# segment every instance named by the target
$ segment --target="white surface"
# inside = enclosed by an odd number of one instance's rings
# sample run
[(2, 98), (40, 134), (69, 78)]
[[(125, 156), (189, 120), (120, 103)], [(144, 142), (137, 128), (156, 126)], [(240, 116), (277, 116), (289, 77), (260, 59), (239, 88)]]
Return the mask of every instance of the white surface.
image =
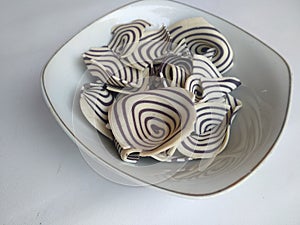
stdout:
[[(55, 225), (126, 224), (234, 224), (300, 224), (300, 188), (299, 163), (300, 153), (296, 142), (300, 131), (300, 107), (296, 100), (292, 101), (288, 122), (280, 139), (272, 153), (254, 175), (237, 187), (221, 195), (203, 199), (184, 199), (149, 188), (137, 188), (122, 186), (107, 181), (97, 175), (87, 166), (76, 147), (58, 125), (43, 101), (40, 86), (40, 72), (54, 51), (86, 25), (115, 8), (129, 2), (124, 0), (102, 2), (94, 0), (87, 3), (83, 1), (49, 1), (45, 3), (36, 0), (25, 1), (1, 1), (0, 14), (0, 55), (1, 59), (0, 92), (1, 109), (0, 114), (0, 225), (27, 225), (51, 224)], [(227, 1), (190, 1), (185, 2), (220, 16), (241, 27), (259, 38), (280, 53), (290, 65), (293, 75), (293, 99), (300, 95), (300, 83), (299, 44), (300, 26), (299, 1), (273, 1), (269, 0), (244, 2), (231, 0)]]

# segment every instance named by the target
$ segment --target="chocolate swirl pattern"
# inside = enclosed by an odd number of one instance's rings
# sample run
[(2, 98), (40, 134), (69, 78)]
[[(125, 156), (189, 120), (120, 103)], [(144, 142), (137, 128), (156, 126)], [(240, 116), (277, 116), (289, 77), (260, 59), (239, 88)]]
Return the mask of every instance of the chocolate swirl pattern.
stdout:
[(169, 31), (172, 37), (172, 43), (179, 43), (184, 38), (191, 52), (201, 55), (202, 54), (206, 54), (206, 50), (211, 49), (211, 48), (215, 49), (215, 53), (213, 54), (212, 61), (217, 68), (221, 73), (225, 73), (227, 71), (232, 67), (233, 63), (233, 52), (226, 38), (214, 27), (202, 18), (200, 17), (191, 18), (182, 20), (174, 24), (169, 27)]
[(196, 113), (189, 93), (185, 90), (181, 88), (164, 88), (155, 90), (131, 94), (117, 101), (109, 110), (109, 119), (111, 128), (114, 135), (121, 147), (131, 153), (135, 152), (139, 152), (141, 156), (148, 156), (155, 155), (166, 150), (175, 145), (184, 137), (190, 134), (193, 129), (193, 122), (196, 116)]
[(190, 57), (185, 57), (177, 55), (171, 54), (163, 58), (155, 61), (154, 62), (159, 65), (157, 71), (157, 73), (161, 74), (161, 76), (165, 78), (169, 86), (173, 86), (185, 88), (185, 82), (187, 78), (191, 73), (193, 67), (192, 66), (192, 61)]
[(144, 72), (124, 65), (111, 49), (105, 46), (98, 48), (92, 48), (88, 51), (83, 54), (83, 58), (86, 65), (90, 73), (94, 76), (98, 77), (100, 81), (109, 85), (119, 87), (138, 87), (142, 85), (142, 81), (144, 76)]
[(112, 29), (113, 38), (112, 39), (108, 45), (108, 47), (118, 55), (121, 57), (126, 57), (132, 53), (138, 45), (141, 37), (146, 28), (147, 27), (151, 25), (146, 21), (142, 20), (138, 19), (140, 20), (135, 20), (129, 23), (116, 26)]
[(202, 96), (201, 102), (214, 101), (219, 99), (228, 94), (235, 89), (241, 85), (241, 84), (240, 80), (234, 77), (224, 77), (222, 78), (218, 78), (212, 79), (202, 78), (201, 81), (201, 86), (203, 91)]
[(165, 65), (171, 64), (177, 66), (178, 66), (184, 69), (185, 73), (188, 75), (190, 75), (193, 69), (193, 62), (191, 58), (191, 57), (186, 56), (186, 57), (181, 56), (177, 55), (169, 54), (171, 55), (166, 56), (162, 61), (162, 62), (161, 66), (163, 71)]
[(139, 159), (140, 157), (138, 152), (134, 152), (132, 153), (127, 150), (123, 149), (116, 139), (114, 137), (114, 141), (113, 139), (116, 148), (122, 160), (128, 162), (132, 163), (136, 163)]
[(139, 70), (143, 70), (147, 67), (152, 67), (153, 63), (154, 60), (159, 58), (165, 55), (170, 47), (170, 35), (166, 27), (162, 26), (158, 31), (146, 31), (140, 40), (136, 50), (132, 54), (127, 57), (123, 58), (124, 63), (131, 67), (135, 68)]
[[(142, 74), (144, 74), (142, 78), (137, 82), (142, 85), (140, 86), (136, 85), (132, 86), (127, 85), (127, 86), (121, 86), (111, 85), (107, 85), (107, 90), (114, 92), (119, 94), (119, 97), (121, 96), (120, 94), (130, 94), (141, 91), (145, 91), (150, 89), (151, 82), (151, 78), (149, 76), (149, 72), (148, 68), (144, 70)], [(124, 84), (126, 85), (126, 83)]]
[(170, 43), (170, 50), (171, 48), (170, 52), (176, 55), (181, 56), (187, 56), (191, 55), (191, 53), (188, 47), (185, 39), (183, 39), (177, 44)]
[(193, 64), (192, 75), (198, 75), (200, 79), (203, 78), (218, 78), (222, 77), (221, 73), (217, 70), (214, 64), (206, 57), (201, 55), (195, 54), (193, 56)]
[(185, 70), (181, 67), (172, 64), (168, 64), (163, 68), (165, 69), (161, 72), (163, 77), (168, 81), (168, 85), (172, 87), (184, 87), (187, 75), (185, 72)]
[(212, 102), (196, 104), (196, 108), (197, 116), (196, 121), (194, 127), (194, 131), (191, 135), (186, 138), (179, 144), (178, 149), (182, 154), (188, 156), (192, 158), (210, 158), (214, 157), (222, 151), (223, 151), (226, 146), (229, 139), (230, 133), (230, 125), (234, 118), (235, 113), (240, 109), (241, 105), (240, 101), (236, 99), (231, 96), (227, 95), (225, 99), (225, 103), (216, 102)]
[(238, 99), (229, 94), (228, 94), (223, 97), (225, 103), (229, 105), (230, 107), (230, 109), (227, 115), (227, 119), (230, 124), (231, 124), (235, 117), (237, 112), (242, 108), (242, 102)]
[(172, 162), (184, 162), (196, 159), (214, 158), (218, 154), (224, 150), (229, 139), (231, 124), (237, 112), (242, 106), (241, 101), (228, 94), (240, 86), (241, 82), (235, 77), (225, 77), (221, 75), (232, 67), (232, 51), (226, 39), (218, 30), (201, 18), (192, 18), (177, 22), (169, 27), (163, 26), (157, 30), (146, 30), (151, 25), (143, 20), (135, 20), (130, 23), (123, 24), (113, 27), (112, 31), (113, 37), (107, 46), (92, 48), (83, 54), (83, 59), (90, 73), (98, 79), (96, 83), (85, 85), (81, 92), (80, 107), (85, 117), (96, 129), (113, 141), (122, 160), (132, 163), (136, 163), (143, 157), (151, 157), (159, 161)]
[(108, 120), (108, 109), (113, 103), (114, 99), (112, 95), (106, 88), (104, 84), (95, 83), (91, 83), (86, 85), (81, 89), (80, 106), (81, 110), (85, 117), (89, 122), (92, 125), (99, 131), (107, 137), (111, 139), (113, 138), (111, 131), (107, 128)]
[(193, 66), (192, 73), (186, 80), (185, 85), (185, 89), (186, 89), (191, 92), (195, 95), (195, 101), (198, 102), (202, 99), (203, 89), (202, 85), (201, 84), (201, 80), (206, 79), (211, 79), (222, 78), (221, 74), (210, 60), (204, 56), (195, 54), (194, 56), (193, 54)]
[[(200, 51), (202, 52), (201, 56), (202, 55), (206, 57), (211, 60), (212, 60), (215, 55), (217, 54), (217, 50), (213, 47), (210, 47), (205, 45), (203, 46), (202, 46)], [(200, 48), (200, 47), (201, 46), (197, 47)]]

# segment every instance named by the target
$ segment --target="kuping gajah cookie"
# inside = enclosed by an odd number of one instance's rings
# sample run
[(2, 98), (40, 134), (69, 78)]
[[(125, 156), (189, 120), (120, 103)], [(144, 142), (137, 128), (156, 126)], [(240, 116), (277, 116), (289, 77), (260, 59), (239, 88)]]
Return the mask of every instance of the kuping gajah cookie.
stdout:
[(222, 74), (229, 70), (233, 65), (233, 52), (226, 38), (216, 28), (200, 17), (195, 17), (182, 20), (170, 26), (169, 27), (169, 31), (172, 38), (172, 43), (179, 43), (183, 39), (185, 39), (187, 45), (191, 52), (197, 54), (203, 55), (207, 55), (212, 61), (216, 67)]
[(112, 132), (117, 143), (122, 147), (121, 154), (121, 158), (125, 160), (130, 154), (135, 153), (142, 157), (149, 156), (154, 156), (166, 151), (173, 147), (178, 145), (180, 141), (189, 135), (194, 130), (194, 122), (196, 118), (196, 113), (194, 104), (191, 98), (191, 93), (182, 88), (167, 87), (148, 91), (139, 92), (125, 96), (110, 107), (109, 111), (108, 118)]
[(113, 37), (108, 45), (109, 49), (110, 49), (117, 55), (122, 58), (126, 57), (134, 52), (136, 48), (139, 44), (141, 38), (146, 28), (150, 26), (151, 24), (150, 25), (147, 21), (141, 20), (135, 20), (131, 22), (130, 23), (118, 25), (112, 28), (112, 31)]
[(163, 25), (157, 29), (151, 28), (151, 24), (144, 20), (139, 19), (126, 23), (117, 25), (112, 28), (112, 38), (108, 45), (89, 49), (83, 55), (83, 60), (90, 74), (98, 79), (95, 83), (85, 84), (81, 91), (80, 106), (84, 115), (91, 125), (108, 138), (112, 140), (121, 159), (128, 162), (135, 163), (145, 157), (150, 157), (159, 161), (170, 162), (183, 162), (189, 160), (214, 157), (225, 149), (229, 139), (231, 125), (238, 111), (242, 106), (241, 101), (233, 97), (230, 93), (241, 85), (239, 78), (222, 75), (233, 67), (233, 51), (223, 34), (201, 17), (183, 19), (167, 27)]
[(85, 117), (89, 122), (95, 128), (108, 138), (113, 139), (113, 136), (111, 130), (107, 128), (108, 120), (108, 111), (109, 107), (113, 104), (114, 98), (112, 94), (106, 88), (105, 84), (99, 83), (89, 83), (91, 84), (86, 84), (82, 87), (80, 97), (80, 106), (81, 110)]

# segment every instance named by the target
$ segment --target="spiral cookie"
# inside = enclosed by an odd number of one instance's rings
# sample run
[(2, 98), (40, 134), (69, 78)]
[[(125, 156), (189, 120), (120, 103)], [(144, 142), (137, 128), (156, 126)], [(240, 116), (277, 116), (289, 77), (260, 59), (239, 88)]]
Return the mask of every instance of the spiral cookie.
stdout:
[(182, 39), (179, 43), (175, 44), (171, 42), (170, 45), (170, 52), (173, 54), (180, 56), (187, 56), (191, 55), (191, 53), (188, 47), (185, 39)]
[(191, 57), (186, 56), (182, 56), (171, 54), (169, 54), (161, 60), (161, 71), (163, 71), (165, 66), (171, 64), (177, 66), (178, 66), (184, 69), (184, 70), (188, 77), (190, 75), (193, 69), (193, 61)]
[(214, 157), (218, 154), (223, 151), (227, 144), (229, 139), (230, 133), (231, 124), (235, 116), (237, 111), (241, 108), (242, 104), (239, 100), (231, 96), (226, 94), (223, 99), (224, 99), (224, 103), (218, 102), (212, 102), (202, 103), (196, 104), (196, 108), (197, 116), (194, 126), (194, 131), (177, 146), (178, 150), (184, 155), (193, 158), (210, 158)]
[(196, 102), (201, 101), (203, 89), (201, 85), (201, 80), (204, 79), (209, 79), (222, 78), (222, 77), (221, 73), (217, 70), (213, 63), (207, 58), (205, 56), (194, 54), (193, 56), (192, 73), (187, 79), (185, 83), (185, 89), (186, 89), (191, 92), (195, 95)]
[(140, 19), (113, 27), (111, 41), (105, 46), (90, 49), (83, 54), (83, 59), (90, 73), (99, 80), (95, 83), (90, 83), (83, 87), (80, 100), (80, 106), (84, 115), (91, 124), (104, 135), (112, 139), (121, 159), (126, 162), (135, 163), (144, 157), (151, 157), (159, 161), (170, 162), (184, 162), (195, 159), (214, 157), (224, 150), (229, 140), (231, 125), (236, 114), (242, 106), (241, 101), (228, 94), (241, 85), (239, 78), (221, 75), (231, 68), (233, 55), (232, 50), (224, 36), (214, 27), (201, 18), (191, 18), (177, 22), (169, 27), (163, 26), (156, 30), (149, 30), (150, 23)]
[(143, 79), (147, 74), (144, 73), (147, 71), (141, 71), (125, 65), (121, 62), (119, 58), (115, 55), (113, 51), (108, 48), (109, 47), (104, 46), (99, 48), (92, 48), (88, 51), (83, 54), (83, 58), (86, 65), (91, 75), (98, 77), (100, 81), (114, 87), (119, 88), (129, 87), (136, 88), (140, 87), (143, 83)]
[(196, 17), (194, 18), (190, 18), (179, 21), (169, 27), (169, 31), (172, 37), (172, 42), (176, 44), (181, 42), (182, 38), (186, 40), (187, 45), (192, 53), (203, 55), (207, 54), (213, 50), (214, 53), (212, 57), (212, 61), (217, 68), (221, 73), (225, 73), (227, 71), (232, 67), (233, 63), (233, 52), (226, 38), (214, 27), (202, 18), (200, 17)]
[(225, 77), (221, 78), (209, 79), (205, 78), (201, 79), (201, 86), (203, 91), (201, 100), (202, 102), (213, 101), (217, 100), (221, 98), (225, 95), (228, 94), (235, 89), (241, 85), (241, 83), (239, 79), (234, 77)]
[(162, 26), (159, 30), (149, 31), (145, 32), (144, 34), (140, 40), (138, 45), (136, 49), (132, 54), (127, 57), (124, 57), (123, 60), (124, 63), (129, 66), (135, 68), (139, 70), (143, 70), (147, 67), (152, 67), (153, 63), (154, 60), (159, 58), (166, 54), (168, 50), (170, 47), (170, 35), (166, 27)]
[(167, 64), (166, 66), (165, 64), (163, 71), (161, 72), (161, 76), (166, 79), (167, 85), (165, 86), (178, 87), (184, 87), (187, 75), (182, 67), (171, 64)]
[(227, 115), (227, 118), (230, 124), (231, 124), (235, 117), (237, 112), (242, 108), (242, 102), (238, 99), (229, 94), (225, 94), (223, 98), (224, 102), (230, 106), (230, 109)]
[(150, 24), (146, 21), (138, 19), (133, 21), (129, 23), (119, 25), (114, 27), (112, 30), (113, 37), (108, 45), (109, 48), (115, 53), (121, 57), (126, 57), (132, 53), (138, 45), (141, 38), (146, 27), (150, 26)]
[(82, 88), (80, 98), (80, 106), (81, 110), (85, 117), (89, 122), (92, 125), (105, 136), (111, 139), (113, 138), (111, 131), (107, 128), (108, 120), (108, 109), (113, 103), (114, 99), (112, 95), (106, 88), (104, 84), (95, 83), (87, 84)]
[(185, 89), (179, 88), (164, 88), (160, 89), (154, 90), (131, 94), (124, 97), (118, 101), (110, 108), (108, 117), (113, 134), (120, 146), (130, 154), (134, 152), (139, 152), (140, 156), (151, 156), (167, 150), (177, 144), (183, 138), (189, 135), (193, 129), (193, 124), (196, 117), (196, 113), (194, 107), (190, 94)]
[(127, 162), (134, 163), (135, 163), (140, 159), (139, 152), (134, 152), (130, 153), (128, 150), (124, 150), (117, 141), (115, 138), (114, 141), (113, 139), (116, 148), (122, 160)]

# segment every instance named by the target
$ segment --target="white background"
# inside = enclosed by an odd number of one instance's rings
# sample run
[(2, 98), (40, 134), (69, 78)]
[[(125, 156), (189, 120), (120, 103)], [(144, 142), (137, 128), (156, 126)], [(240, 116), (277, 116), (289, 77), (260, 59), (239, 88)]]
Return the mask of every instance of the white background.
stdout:
[(202, 224), (223, 224), (238, 225), (252, 224), (293, 225), (300, 224), (300, 149), (297, 143), (300, 131), (300, 107), (298, 103), (300, 95), (300, 59), (299, 55), (300, 17), (300, 0), (261, 0), (249, 1), (227, 0), (190, 0), (186, 3), (211, 12), (243, 28), (266, 43), (280, 53), (290, 65), (293, 75), (293, 93), (288, 122), (274, 151), (252, 176), (235, 188), (215, 197), (195, 199), (187, 199), (146, 187), (133, 188), (112, 183), (95, 174), (85, 163), (77, 148), (58, 125), (42, 99), (40, 84), (40, 74), (43, 67), (54, 52), (65, 42), (92, 21), (118, 7), (130, 2), (126, 0), (111, 1), (93, 0), (88, 1), (78, 0), (56, 0), (48, 1), (30, 0), (26, 1), (2, 0), (0, 4), (0, 216), (0, 225), (82, 225), (105, 224), (113, 225)]

